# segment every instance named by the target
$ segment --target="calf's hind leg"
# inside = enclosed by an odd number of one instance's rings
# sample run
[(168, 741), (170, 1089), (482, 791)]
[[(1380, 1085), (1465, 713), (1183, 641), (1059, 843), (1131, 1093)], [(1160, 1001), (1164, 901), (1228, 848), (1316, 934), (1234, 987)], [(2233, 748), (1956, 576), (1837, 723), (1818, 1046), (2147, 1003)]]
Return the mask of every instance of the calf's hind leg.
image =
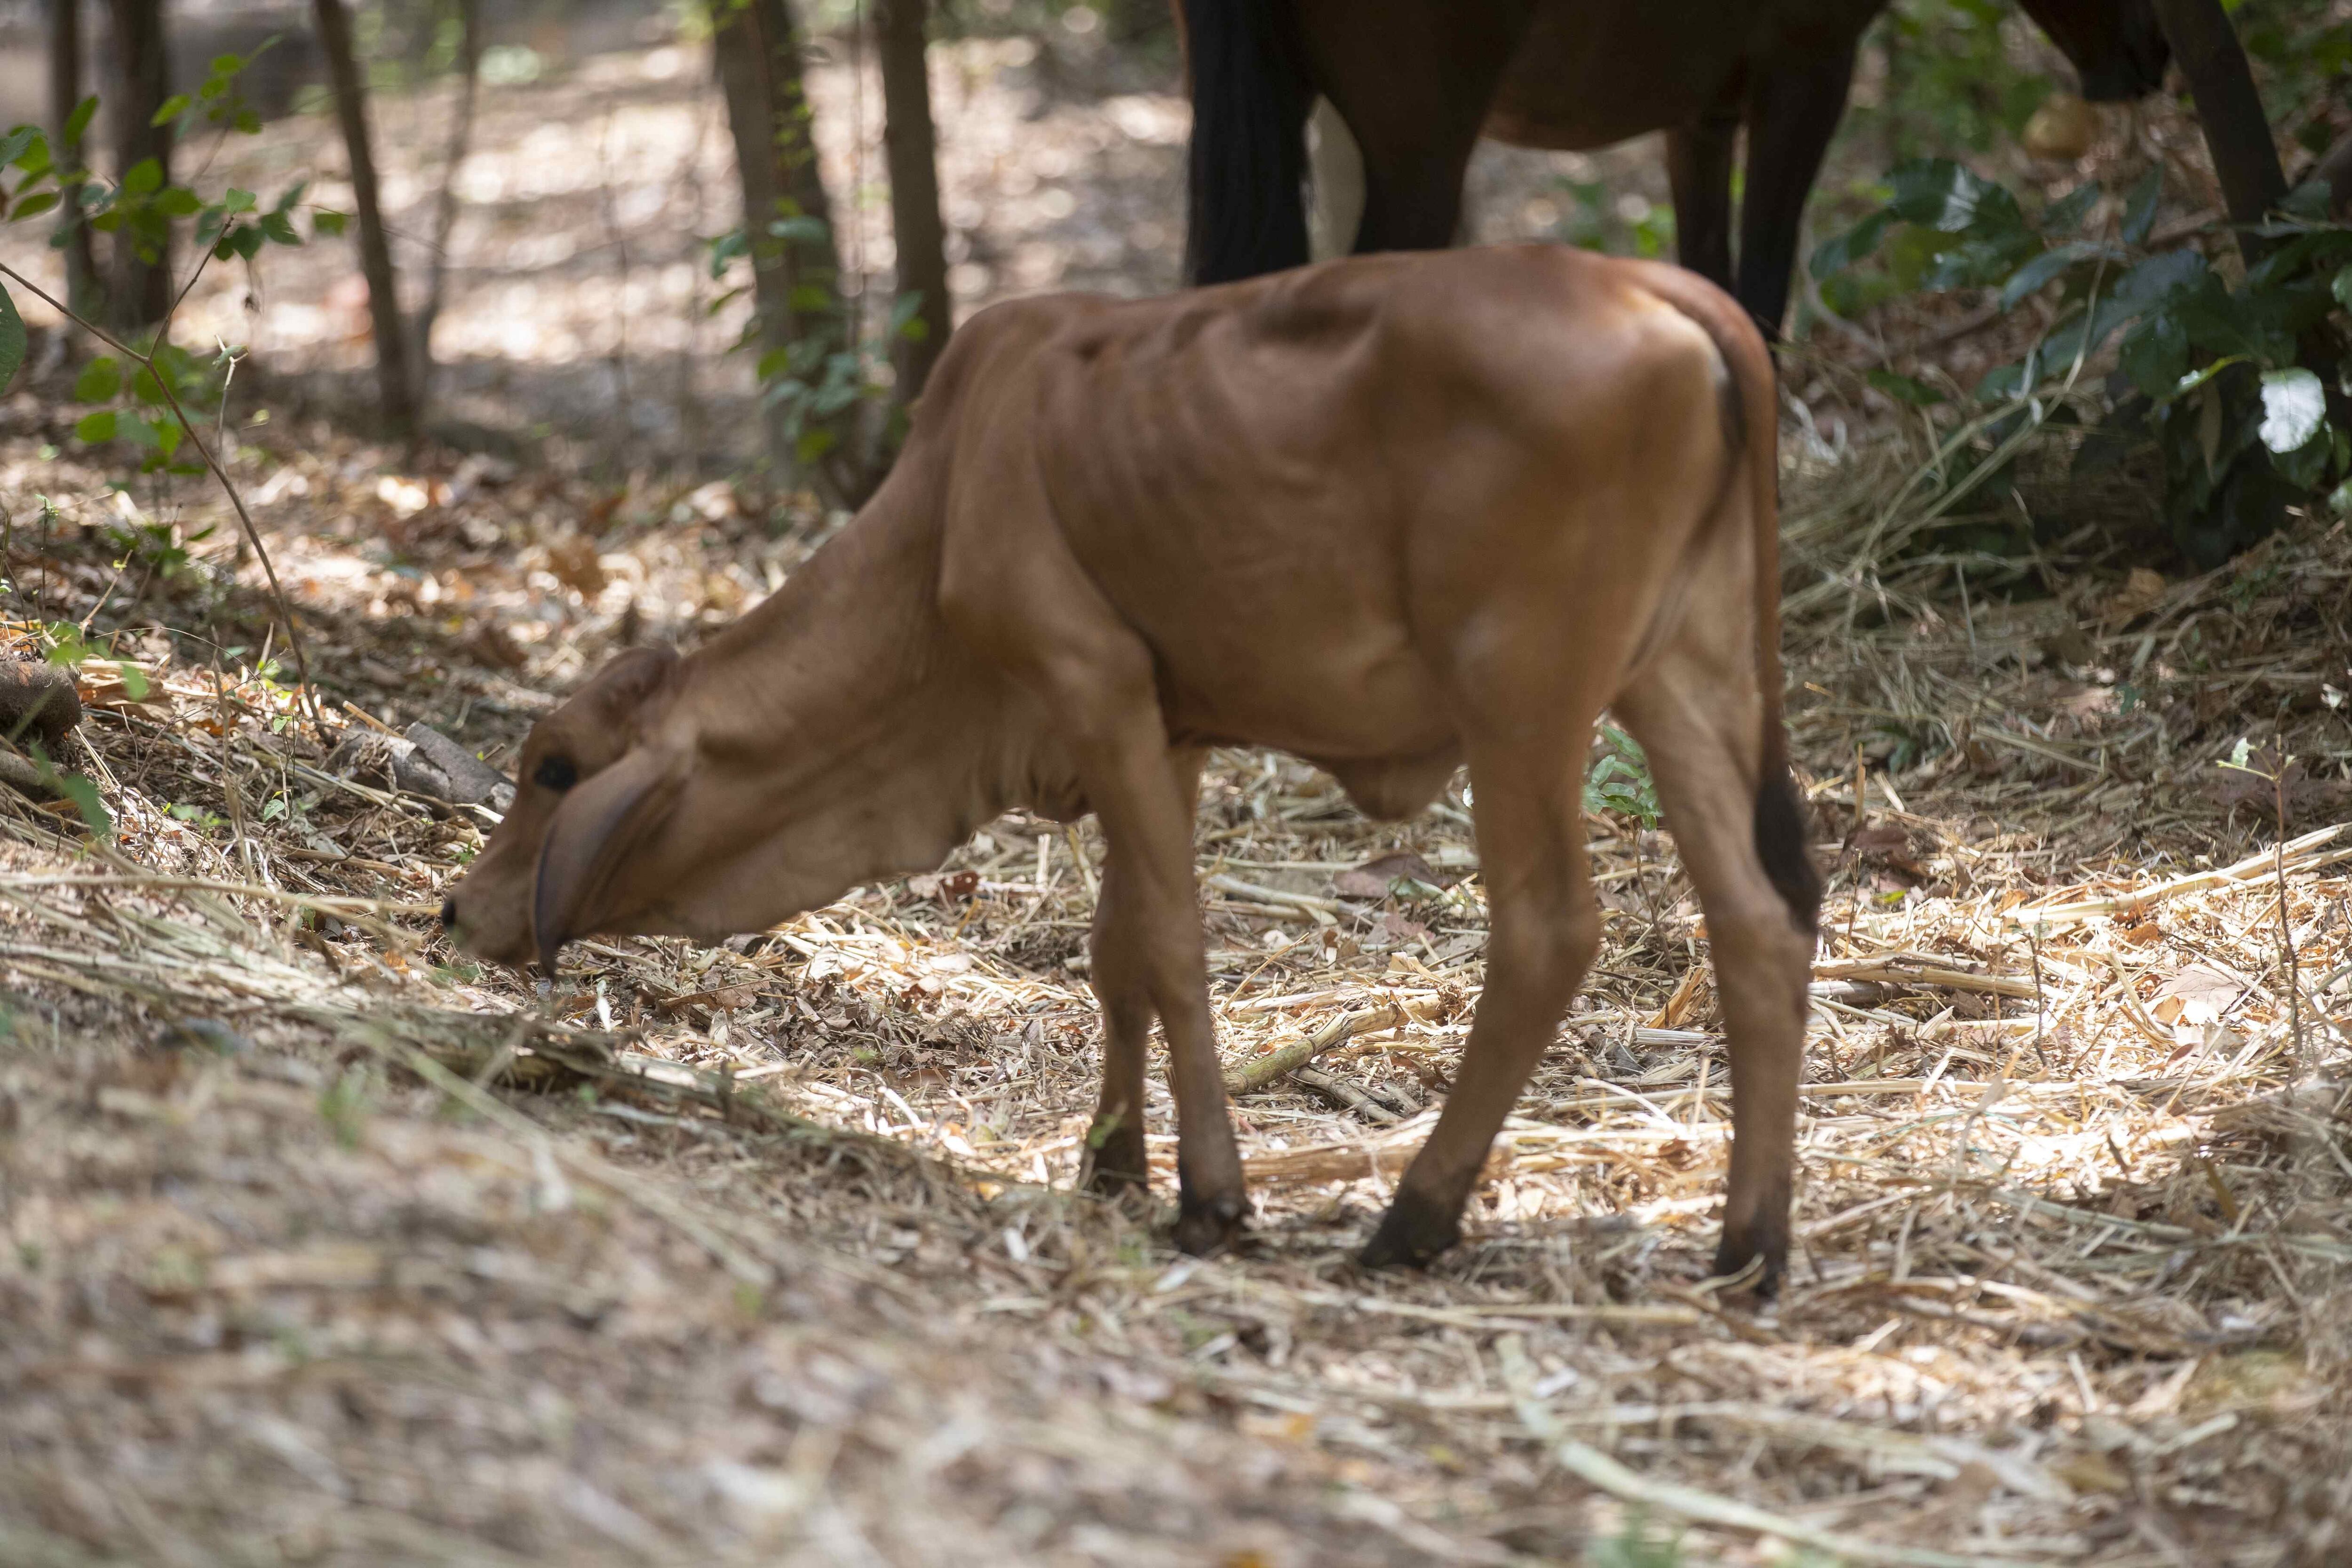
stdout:
[[(1615, 710), (1645, 750), (1666, 821), (1703, 907), (1728, 1046), (1735, 1124), (1722, 1236), (1715, 1265), (1718, 1275), (1736, 1274), (1760, 1258), (1759, 1290), (1771, 1291), (1784, 1268), (1788, 1248), (1796, 1110), (1801, 1066), (1817, 885), (1811, 878), (1792, 787), (1777, 759), (1760, 783), (1762, 718), (1751, 668), (1686, 647), (1675, 648)], [(1776, 881), (1764, 856), (1769, 851), (1775, 867), (1803, 868)], [(1745, 687), (1749, 700), (1726, 700)], [(1765, 837), (1800, 840), (1763, 845)]]
[(1590, 727), (1580, 725), (1567, 741), (1502, 756), (1470, 750), (1476, 834), (1490, 908), (1486, 980), (1458, 1077), (1433, 1131), (1401, 1181), (1390, 1209), (1360, 1258), (1366, 1265), (1423, 1264), (1457, 1240), (1462, 1212), (1495, 1138), (1547, 1046), (1599, 947), (1600, 922), (1582, 834), (1580, 763), (1589, 746)]

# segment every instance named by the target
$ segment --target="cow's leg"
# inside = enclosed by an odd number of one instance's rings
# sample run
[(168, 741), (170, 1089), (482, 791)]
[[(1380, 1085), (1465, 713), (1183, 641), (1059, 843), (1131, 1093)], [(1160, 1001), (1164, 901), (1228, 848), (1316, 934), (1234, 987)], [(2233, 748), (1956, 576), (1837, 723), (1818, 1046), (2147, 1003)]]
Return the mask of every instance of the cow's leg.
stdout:
[(1843, 47), (1811, 58), (1789, 50), (1757, 73), (1748, 103), (1748, 146), (1746, 185), (1742, 203), (1737, 295), (1769, 339), (1778, 342), (1791, 285), (1804, 209), (1827, 147), (1843, 112), (1853, 68), (1854, 45), (1848, 39)]
[(1443, 248), (1454, 243), (1459, 229), (1465, 171), (1505, 68), (1527, 25), (1530, 7), (1521, 5), (1456, 6), (1417, 5), (1382, 8), (1376, 21), (1368, 19), (1360, 0), (1318, 0), (1296, 6), (1299, 42), (1307, 71), (1353, 133), (1363, 164), (1364, 205), (1352, 247), (1358, 252)]
[(1790, 787), (1781, 769), (1759, 780), (1762, 718), (1755, 691), (1754, 661), (1740, 647), (1746, 633), (1736, 626), (1700, 626), (1694, 621), (1632, 691), (1620, 698), (1615, 710), (1644, 749), (1665, 817), (1702, 904), (1727, 1041), (1735, 1128), (1717, 1273), (1735, 1274), (1760, 1258), (1759, 1289), (1770, 1290), (1786, 1267), (1796, 1117), (1807, 1012), (1813, 910), (1794, 910), (1774, 888), (1759, 849), (1759, 790)]
[[(1129, 876), (1115, 862), (1105, 868), (1091, 935), (1091, 980), (1103, 1017), (1103, 1077), (1097, 1111), (1088, 1137), (1084, 1182), (1090, 1190), (1108, 1194), (1149, 1189), (1149, 1170), (1146, 1148), (1145, 1082), (1150, 1028), (1158, 1012), (1153, 1003), (1147, 920), (1129, 896)], [(1195, 801), (1201, 753), (1182, 751), (1171, 757), (1178, 787), (1188, 803)]]
[(1680, 264), (1729, 291), (1733, 285), (1731, 231), (1731, 184), (1738, 124), (1737, 110), (1708, 113), (1667, 132), (1668, 167), (1675, 208), (1677, 254)]
[(1368, 1265), (1423, 1264), (1458, 1237), (1461, 1214), (1497, 1132), (1546, 1047), (1599, 946), (1600, 924), (1582, 833), (1580, 767), (1590, 743), (1589, 723), (1545, 744), (1469, 748), (1476, 834), (1490, 915), (1486, 982), (1458, 1076), (1433, 1132), (1400, 1182), (1391, 1205), (1361, 1258)]

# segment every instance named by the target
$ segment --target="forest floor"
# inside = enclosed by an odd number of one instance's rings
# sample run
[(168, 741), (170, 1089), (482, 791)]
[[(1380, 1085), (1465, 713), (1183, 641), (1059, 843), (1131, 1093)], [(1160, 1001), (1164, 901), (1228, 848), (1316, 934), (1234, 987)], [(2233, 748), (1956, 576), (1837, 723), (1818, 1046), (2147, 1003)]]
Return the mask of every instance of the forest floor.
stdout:
[[(79, 626), (86, 721), (62, 758), (93, 777), (115, 832), (0, 795), (0, 1556), (28, 1563), (1640, 1563), (1639, 1542), (1682, 1530), (1689, 1563), (2320, 1564), (2352, 1554), (2352, 1078), (2348, 532), (2309, 521), (2217, 573), (2170, 569), (2132, 485), (2029, 470), (1997, 505), (2043, 543), (1995, 557), (1888, 526), (1913, 456), (1895, 438), (1848, 441), (1810, 407), (1788, 433), (1789, 645), (1795, 747), (1830, 884), (1801, 1129), (1797, 1259), (1771, 1305), (1707, 1288), (1728, 1110), (1704, 935), (1668, 837), (1615, 811), (1591, 818), (1608, 929), (1600, 966), (1510, 1123), (1457, 1248), (1426, 1274), (1367, 1274), (1350, 1261), (1452, 1077), (1483, 974), (1484, 895), (1459, 795), (1402, 827), (1368, 824), (1313, 770), (1252, 753), (1215, 758), (1198, 832), (1215, 1007), (1232, 1063), (1349, 1021), (1313, 1087), (1292, 1078), (1234, 1105), (1257, 1211), (1240, 1251), (1201, 1262), (1167, 1247), (1172, 1116), (1153, 1087), (1154, 1214), (1074, 1195), (1097, 1062), (1083, 949), (1100, 840), (1015, 816), (987, 827), (935, 875), (870, 889), (748, 942), (583, 942), (546, 993), (449, 951), (429, 916), (492, 820), (398, 788), (381, 732), (425, 721), (502, 763), (558, 695), (632, 641), (691, 641), (773, 589), (827, 531), (814, 516), (778, 530), (729, 481), (652, 464), (677, 428), (613, 398), (652, 379), (653, 308), (617, 371), (590, 298), (546, 278), (467, 285), (446, 317), (513, 334), (451, 372), (482, 424), (564, 432), (496, 456), (373, 448), (331, 424), (338, 337), (256, 346), (274, 372), (237, 411), (233, 468), (294, 603), (323, 710), (306, 712), (258, 570), (203, 486), (131, 486), (68, 440), (69, 370), (53, 366), (0, 406), (13, 651)], [(1171, 100), (1138, 91), (1122, 150), (1158, 194), (1129, 209), (1072, 178), (1105, 247), (1033, 276), (1008, 231), (964, 283), (1168, 280), (1175, 226)], [(564, 173), (520, 118), (480, 155), (516, 191)], [(1026, 222), (955, 161), (983, 138), (943, 115), (950, 199)], [(2283, 797), (2223, 766), (2245, 742), (2294, 754)], [(1055, 145), (1053, 110), (1007, 126), (999, 172)], [(541, 192), (536, 235), (594, 221)], [(600, 408), (645, 458), (598, 460)], [(674, 344), (680, 378), (717, 342), (706, 326)], [(1830, 355), (1796, 386), (1843, 384)]]

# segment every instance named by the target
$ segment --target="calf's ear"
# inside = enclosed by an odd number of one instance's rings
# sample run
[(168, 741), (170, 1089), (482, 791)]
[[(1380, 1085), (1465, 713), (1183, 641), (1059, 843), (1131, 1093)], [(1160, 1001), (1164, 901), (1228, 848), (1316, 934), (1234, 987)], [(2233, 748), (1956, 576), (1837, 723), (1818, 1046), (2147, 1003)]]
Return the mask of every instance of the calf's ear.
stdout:
[(539, 856), (533, 902), (533, 930), (542, 974), (551, 977), (562, 942), (593, 931), (598, 904), (614, 872), (667, 815), (684, 778), (683, 759), (664, 749), (641, 745), (569, 792), (555, 813)]

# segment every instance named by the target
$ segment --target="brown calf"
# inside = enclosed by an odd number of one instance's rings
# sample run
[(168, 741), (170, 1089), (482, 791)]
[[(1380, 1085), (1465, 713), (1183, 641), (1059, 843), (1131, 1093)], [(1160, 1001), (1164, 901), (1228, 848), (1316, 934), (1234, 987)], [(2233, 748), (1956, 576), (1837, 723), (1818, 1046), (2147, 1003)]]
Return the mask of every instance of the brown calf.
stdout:
[(1454, 1090), (1364, 1257), (1420, 1263), (1449, 1246), (1488, 1148), (1596, 952), (1600, 928), (1583, 844), (1581, 770), (1604, 705), (1640, 740), (1706, 915), (1730, 1042), (1736, 1129), (1719, 1270), (1783, 1263), (1810, 948), (1818, 893), (1786, 770), (1778, 656), (1774, 393), (1765, 344), (1729, 297), (1675, 268), (1536, 247), (1349, 260), (1144, 302), (1064, 295), (997, 305), (965, 326), (936, 369), (903, 457), (874, 501), (768, 601), (688, 657), (637, 649), (618, 658), (528, 737), (516, 804), (444, 911), (470, 951), (551, 970), (564, 941), (593, 931), (720, 935), (764, 928), (869, 880), (933, 867), (977, 826), (1016, 804), (1064, 821), (1096, 812), (1109, 850), (1092, 939), (1106, 1055), (1092, 1184), (1105, 1191), (1145, 1184), (1144, 1053), (1154, 1016), (1164, 1026), (1179, 1122), (1180, 1247), (1200, 1253), (1228, 1241), (1245, 1214), (1245, 1187), (1221, 1085), (1192, 860), (1195, 782), (1210, 744), (1278, 746), (1331, 771), (1368, 814), (1395, 819), (1421, 809), (1467, 761), (1491, 921), (1486, 983)]

